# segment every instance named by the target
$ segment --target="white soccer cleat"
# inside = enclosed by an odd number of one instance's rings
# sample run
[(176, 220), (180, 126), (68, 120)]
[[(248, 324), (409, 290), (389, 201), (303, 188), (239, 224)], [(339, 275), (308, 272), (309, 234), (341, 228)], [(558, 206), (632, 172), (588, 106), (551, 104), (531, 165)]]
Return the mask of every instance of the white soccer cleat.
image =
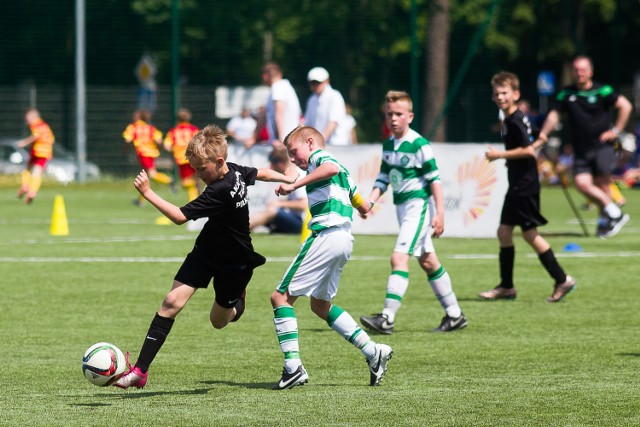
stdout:
[(385, 374), (388, 368), (388, 363), (393, 354), (392, 348), (385, 344), (375, 344), (376, 352), (374, 357), (367, 361), (370, 371), (370, 386), (378, 386)]

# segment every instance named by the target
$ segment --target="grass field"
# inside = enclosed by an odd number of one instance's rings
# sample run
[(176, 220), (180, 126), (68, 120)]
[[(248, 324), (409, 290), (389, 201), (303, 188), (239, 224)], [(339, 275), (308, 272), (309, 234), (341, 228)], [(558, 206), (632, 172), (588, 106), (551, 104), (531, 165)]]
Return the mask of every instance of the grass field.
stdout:
[[(152, 207), (136, 208), (130, 202), (135, 195), (129, 182), (60, 187), (45, 184), (35, 204), (26, 207), (15, 198), (16, 186), (0, 186), (0, 270), (4, 295), (0, 300), (0, 426), (86, 426), (90, 425), (171, 426), (445, 426), (640, 425), (639, 377), (640, 365), (639, 311), (640, 191), (626, 192), (631, 220), (618, 236), (609, 240), (583, 237), (561, 190), (543, 190), (543, 212), (551, 222), (545, 229), (563, 267), (578, 280), (578, 289), (558, 305), (544, 303), (553, 285), (530, 249), (518, 238), (515, 270), (518, 299), (513, 302), (484, 302), (477, 299), (477, 292), (493, 287), (498, 279), (496, 239), (441, 239), (435, 243), (442, 262), (450, 273), (469, 326), (464, 331), (438, 335), (427, 332), (438, 324), (443, 314), (417, 264), (412, 263), (412, 282), (396, 321), (396, 334), (377, 338), (395, 348), (389, 371), (381, 387), (368, 387), (368, 369), (361, 354), (312, 314), (305, 299), (297, 302), (302, 358), (311, 378), (309, 385), (280, 393), (270, 389), (281, 374), (282, 358), (274, 331), (269, 296), (300, 245), (296, 237), (255, 235), (254, 246), (270, 260), (257, 270), (248, 292), (247, 311), (241, 321), (217, 332), (207, 322), (213, 290), (200, 291), (183, 311), (152, 367), (147, 388), (129, 391), (91, 386), (83, 377), (80, 368), (83, 351), (95, 342), (110, 341), (136, 356), (149, 324), (196, 235), (183, 227), (154, 225), (158, 214)], [(336, 303), (356, 317), (381, 310), (394, 236), (356, 236), (354, 256), (344, 271)], [(71, 235), (62, 238), (48, 235), (55, 193), (64, 196)], [(561, 251), (567, 243), (579, 243), (584, 251), (575, 253)], [(593, 233), (595, 212), (583, 212)], [(180, 205), (185, 195), (162, 194)]]

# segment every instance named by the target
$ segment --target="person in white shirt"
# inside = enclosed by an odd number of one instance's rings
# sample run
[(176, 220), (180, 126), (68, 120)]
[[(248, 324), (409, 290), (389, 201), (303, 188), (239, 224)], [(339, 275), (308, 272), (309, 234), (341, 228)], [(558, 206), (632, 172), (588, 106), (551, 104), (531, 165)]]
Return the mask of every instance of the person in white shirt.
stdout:
[(239, 116), (235, 116), (228, 122), (226, 130), (228, 135), (235, 141), (243, 144), (245, 148), (249, 148), (255, 144), (256, 140), (254, 134), (257, 122), (251, 115), (248, 108), (244, 107)]
[(325, 139), (327, 145), (349, 145), (349, 134), (339, 129), (345, 125), (346, 113), (345, 102), (340, 92), (332, 88), (330, 84), (328, 71), (322, 67), (314, 67), (308, 73), (307, 78), (312, 94), (308, 99), (305, 114), (304, 121), (305, 125), (311, 126), (320, 131)]
[(266, 117), (269, 134), (270, 142), (275, 148), (283, 148), (282, 142), (287, 135), (300, 124), (302, 113), (298, 97), (294, 89), (288, 79), (284, 79), (280, 67), (275, 63), (267, 63), (263, 68), (262, 77), (264, 84), (270, 87), (270, 94), (266, 106)]

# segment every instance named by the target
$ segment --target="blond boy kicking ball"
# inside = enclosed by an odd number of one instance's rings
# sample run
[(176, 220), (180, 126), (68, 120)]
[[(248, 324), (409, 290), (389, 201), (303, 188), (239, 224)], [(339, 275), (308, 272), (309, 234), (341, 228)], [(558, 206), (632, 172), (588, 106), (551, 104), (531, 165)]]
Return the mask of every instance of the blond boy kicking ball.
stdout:
[(286, 271), (280, 284), (272, 294), (271, 301), (274, 311), (274, 322), (277, 336), (284, 358), (284, 366), (282, 377), (272, 389), (283, 390), (307, 383), (309, 376), (301, 361), (298, 337), (298, 325), (293, 305), (300, 296), (310, 297), (311, 310), (335, 331), (363, 353), (369, 366), (371, 386), (378, 386), (386, 372), (393, 350), (387, 345), (374, 342), (347, 312), (331, 302), (337, 293), (340, 276), (344, 266), (350, 257), (353, 249), (353, 239), (351, 228), (354, 207), (364, 216), (372, 207), (360, 197), (348, 171), (324, 149), (325, 141), (321, 133), (312, 127), (304, 126), (295, 129), (285, 138), (284, 142), (292, 162), (309, 174), (292, 184), (280, 184), (275, 191), (279, 195), (287, 195), (305, 185), (311, 216), (308, 226), (311, 234), (302, 245), (300, 251)]
[(256, 180), (275, 182), (294, 182), (298, 175), (293, 168), (288, 168), (283, 175), (268, 168), (257, 169), (227, 162), (227, 145), (226, 136), (219, 127), (210, 124), (192, 138), (187, 147), (186, 155), (197, 176), (208, 186), (197, 198), (182, 207), (178, 207), (162, 198), (151, 189), (147, 173), (143, 170), (135, 179), (134, 186), (142, 196), (174, 223), (179, 224), (200, 218), (208, 218), (194, 245), (174, 278), (172, 287), (152, 321), (144, 340), (137, 362), (113, 385), (125, 389), (131, 387), (142, 388), (146, 385), (149, 367), (167, 338), (175, 319), (198, 289), (207, 287), (213, 279), (215, 298), (209, 316), (212, 327), (220, 329), (240, 319), (245, 309), (245, 291), (255, 268), (265, 263), (265, 258), (254, 251), (249, 232), (249, 218), (247, 186), (254, 184)]

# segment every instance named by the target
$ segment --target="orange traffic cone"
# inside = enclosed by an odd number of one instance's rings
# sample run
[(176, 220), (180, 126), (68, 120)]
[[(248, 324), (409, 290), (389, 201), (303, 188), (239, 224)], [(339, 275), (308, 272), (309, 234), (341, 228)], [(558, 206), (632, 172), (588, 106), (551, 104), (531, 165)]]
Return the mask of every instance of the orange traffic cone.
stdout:
[(51, 225), (50, 234), (54, 236), (65, 236), (69, 234), (69, 231), (66, 213), (63, 197), (60, 195), (56, 195), (54, 200), (54, 204)]

